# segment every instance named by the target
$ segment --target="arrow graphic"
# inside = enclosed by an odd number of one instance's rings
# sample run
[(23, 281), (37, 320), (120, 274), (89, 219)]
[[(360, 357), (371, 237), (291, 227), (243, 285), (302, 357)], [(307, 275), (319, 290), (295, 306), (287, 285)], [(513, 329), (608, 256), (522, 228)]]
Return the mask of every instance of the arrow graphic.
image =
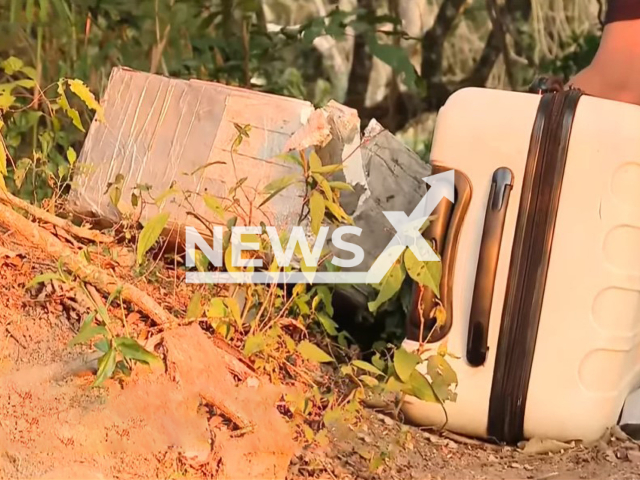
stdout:
[(379, 283), (407, 247), (411, 249), (419, 261), (439, 261), (438, 257), (429, 244), (421, 235), (420, 229), (444, 197), (453, 203), (455, 199), (455, 190), (454, 186), (455, 176), (454, 169), (449, 171), (423, 178), (426, 183), (431, 187), (408, 217), (405, 212), (397, 211), (383, 212), (396, 231), (393, 238), (376, 260), (367, 273), (367, 283)]

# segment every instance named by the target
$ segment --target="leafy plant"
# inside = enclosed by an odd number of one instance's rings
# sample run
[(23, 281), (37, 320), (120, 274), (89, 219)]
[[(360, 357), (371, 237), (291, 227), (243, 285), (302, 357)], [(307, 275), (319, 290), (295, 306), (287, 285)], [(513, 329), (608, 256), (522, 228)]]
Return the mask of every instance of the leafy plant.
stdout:
[(85, 318), (77, 334), (70, 342), (70, 346), (86, 343), (97, 337), (100, 337), (93, 345), (104, 354), (98, 360), (98, 369), (93, 386), (98, 386), (118, 372), (126, 376), (130, 375), (134, 363), (140, 363), (152, 366), (162, 365), (161, 359), (143, 347), (134, 339), (128, 336), (117, 335), (114, 331), (114, 324), (107, 310), (114, 300), (119, 297), (121, 289), (118, 289), (110, 295), (105, 305), (96, 302), (86, 289), (87, 298), (91, 298), (96, 310)]
[(15, 57), (9, 57), (0, 63), (3, 74), (0, 79), (0, 186), (5, 185), (15, 195), (39, 203), (49, 198), (51, 208), (70, 185), (75, 171), (77, 155), (73, 146), (85, 130), (77, 104), (95, 112), (99, 119), (103, 120), (103, 111), (93, 95), (82, 81), (75, 79), (63, 79), (43, 89), (37, 82), (36, 70)]

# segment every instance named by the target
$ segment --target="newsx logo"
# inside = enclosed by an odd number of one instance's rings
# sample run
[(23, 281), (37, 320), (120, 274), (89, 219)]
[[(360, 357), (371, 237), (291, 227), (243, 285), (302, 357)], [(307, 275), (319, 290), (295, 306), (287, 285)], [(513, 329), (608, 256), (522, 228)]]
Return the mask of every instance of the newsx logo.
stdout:
[[(411, 249), (419, 261), (441, 261), (420, 232), (421, 228), (443, 198), (455, 202), (454, 170), (423, 178), (430, 188), (409, 216), (403, 211), (388, 211), (382, 212), (397, 232), (367, 272), (324, 271), (292, 271), (288, 272), (278, 271), (198, 272), (186, 272), (186, 283), (316, 283), (346, 284), (379, 283), (407, 247)], [(302, 226), (292, 227), (286, 249), (282, 245), (277, 229), (267, 225), (266, 230), (278, 268), (282, 269), (290, 266), (297, 245), (306, 266), (317, 266), (328, 236), (329, 227), (321, 226), (312, 248), (309, 244)], [(195, 267), (195, 246), (216, 267), (223, 267), (223, 226), (214, 226), (212, 245), (208, 244), (195, 228), (187, 226), (185, 230), (186, 242), (186, 267)], [(231, 266), (238, 268), (252, 267), (256, 269), (265, 268), (261, 258), (242, 259), (242, 251), (258, 251), (259, 242), (242, 240), (242, 235), (248, 234), (261, 235), (264, 229), (259, 226), (235, 226), (230, 229)], [(362, 229), (356, 226), (339, 226), (333, 232), (331, 238), (333, 245), (341, 250), (352, 254), (352, 258), (347, 259), (335, 256), (329, 260), (335, 267), (354, 268), (361, 264), (365, 257), (365, 252), (360, 245), (345, 240), (343, 236), (349, 234), (360, 237)]]

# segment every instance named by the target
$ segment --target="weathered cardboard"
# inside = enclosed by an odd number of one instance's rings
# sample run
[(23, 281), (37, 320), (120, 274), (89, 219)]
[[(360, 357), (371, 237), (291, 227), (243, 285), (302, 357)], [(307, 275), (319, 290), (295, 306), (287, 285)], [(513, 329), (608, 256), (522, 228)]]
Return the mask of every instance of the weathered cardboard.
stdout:
[[(282, 228), (296, 222), (301, 208), (303, 188), (289, 187), (258, 211), (257, 207), (265, 197), (259, 193), (270, 181), (299, 171), (299, 167), (278, 157), (293, 134), (306, 124), (315, 108), (309, 102), (196, 80), (181, 80), (139, 72), (124, 68), (114, 68), (101, 103), (104, 109), (105, 122), (93, 121), (78, 159), (81, 175), (77, 176), (69, 198), (71, 209), (76, 213), (116, 223), (130, 204), (131, 192), (138, 183), (152, 186), (151, 193), (155, 199), (174, 184), (184, 191), (197, 192), (201, 195), (191, 195), (190, 206), (181, 195), (173, 195), (161, 205), (163, 211), (170, 213), (172, 221), (202, 229), (202, 224), (186, 212), (193, 211), (214, 223), (222, 223), (205, 205), (201, 197), (205, 193), (216, 196), (222, 201), (239, 179), (247, 177), (243, 188), (250, 200), (238, 194), (239, 206), (246, 211), (245, 218), (238, 218), (238, 224), (258, 225), (260, 221)], [(123, 174), (122, 203), (117, 210), (105, 192), (118, 174)], [(251, 125), (249, 135), (232, 154), (232, 146), (238, 135), (237, 126)], [(143, 223), (158, 213), (159, 205), (146, 205), (139, 218)], [(213, 162), (225, 162), (203, 168)]]

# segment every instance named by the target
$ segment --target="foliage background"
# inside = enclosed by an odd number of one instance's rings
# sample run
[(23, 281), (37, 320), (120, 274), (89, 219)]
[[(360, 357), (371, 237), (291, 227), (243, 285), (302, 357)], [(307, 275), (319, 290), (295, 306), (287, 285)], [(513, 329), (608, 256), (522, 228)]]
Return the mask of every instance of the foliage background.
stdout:
[[(454, 89), (467, 85), (485, 85), (501, 88), (523, 89), (537, 73), (552, 72), (568, 76), (589, 62), (598, 43), (603, 0), (136, 0), (0, 0), (0, 58), (15, 56), (35, 67), (37, 84), (48, 85), (62, 77), (82, 79), (94, 92), (102, 92), (114, 65), (186, 78), (199, 78), (249, 86), (263, 90), (307, 99), (320, 104), (331, 98), (359, 109), (365, 123), (374, 116), (394, 132), (412, 133), (410, 140), (416, 147), (426, 141), (434, 113)], [(406, 81), (412, 65), (420, 75), (417, 82)], [(335, 15), (335, 8), (357, 15)], [(319, 19), (329, 16), (325, 26)]]

